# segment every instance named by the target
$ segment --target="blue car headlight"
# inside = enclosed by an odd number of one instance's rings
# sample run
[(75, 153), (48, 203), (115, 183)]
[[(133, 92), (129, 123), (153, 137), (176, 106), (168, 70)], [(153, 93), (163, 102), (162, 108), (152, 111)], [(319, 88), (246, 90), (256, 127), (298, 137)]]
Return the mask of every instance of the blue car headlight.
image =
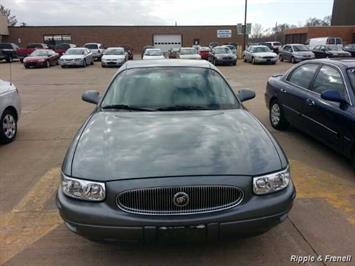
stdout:
[(287, 169), (279, 172), (274, 173), (256, 177), (253, 178), (253, 192), (258, 195), (262, 195), (271, 193), (279, 191), (285, 188), (289, 185), (291, 179), (291, 175), (288, 167)]
[(106, 192), (105, 183), (99, 182), (90, 181), (74, 178), (68, 177), (62, 174), (62, 189), (63, 193), (69, 197), (77, 199), (85, 200), (90, 201), (103, 201), (106, 196)]

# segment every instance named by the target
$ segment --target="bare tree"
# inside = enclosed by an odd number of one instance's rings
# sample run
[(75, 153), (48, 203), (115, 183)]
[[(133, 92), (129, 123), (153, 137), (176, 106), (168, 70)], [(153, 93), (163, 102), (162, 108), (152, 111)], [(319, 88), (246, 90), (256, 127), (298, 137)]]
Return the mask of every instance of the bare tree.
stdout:
[(331, 24), (331, 16), (327, 16), (322, 19), (317, 18), (313, 17), (310, 18), (306, 21), (306, 25), (304, 26), (330, 26)]
[(6, 8), (2, 5), (0, 5), (0, 15), (6, 16), (8, 20), (8, 24), (11, 26), (15, 26), (17, 23), (17, 21), (16, 16), (12, 15), (11, 14), (11, 10)]
[(255, 23), (254, 25), (253, 23), (252, 30), (251, 38), (254, 39), (258, 39), (262, 37), (263, 35), (264, 30), (261, 24)]

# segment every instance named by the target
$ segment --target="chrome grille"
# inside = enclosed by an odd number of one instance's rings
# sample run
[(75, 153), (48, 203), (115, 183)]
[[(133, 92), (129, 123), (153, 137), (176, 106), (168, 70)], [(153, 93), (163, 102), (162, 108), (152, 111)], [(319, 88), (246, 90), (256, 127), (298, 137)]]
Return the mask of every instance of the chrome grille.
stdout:
[[(243, 200), (243, 192), (239, 188), (232, 186), (227, 186), (208, 185), (204, 186), (187, 186), (165, 187), (159, 187), (147, 188), (124, 191), (117, 196), (117, 203), (118, 207), (127, 212), (148, 215), (182, 215), (202, 213), (224, 210), (238, 205)], [(185, 199), (185, 193), (188, 197), (187, 204), (178, 205), (176, 201)]]

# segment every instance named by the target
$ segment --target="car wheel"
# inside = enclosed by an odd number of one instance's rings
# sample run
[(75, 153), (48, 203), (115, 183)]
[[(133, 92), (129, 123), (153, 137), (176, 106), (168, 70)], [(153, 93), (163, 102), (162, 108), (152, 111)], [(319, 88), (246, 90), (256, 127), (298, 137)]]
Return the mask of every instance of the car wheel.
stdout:
[(237, 65), (237, 61), (235, 61), (234, 63), (233, 61), (233, 66), (236, 66)]
[(269, 116), (270, 122), (273, 128), (280, 130), (286, 129), (289, 125), (284, 115), (284, 113), (282, 107), (277, 100), (274, 100), (270, 105), (270, 109)]
[(94, 60), (91, 60), (90, 65), (94, 65)]
[(82, 67), (86, 67), (87, 65), (86, 58), (85, 60), (84, 58)]
[(296, 62), (294, 57), (291, 57), (291, 63), (293, 64), (297, 63)]
[(29, 69), (29, 66), (26, 64), (24, 64), (24, 67), (27, 69)]
[(16, 117), (14, 112), (10, 110), (5, 110), (1, 117), (0, 124), (1, 125), (0, 132), (0, 143), (3, 144), (7, 144), (11, 142), (16, 138), (17, 130), (17, 124)]
[(254, 56), (251, 61), (252, 64), (256, 64)]
[(9, 63), (13, 62), (13, 60), (12, 56), (8, 56), (6, 59), (7, 62)]
[(279, 59), (282, 63), (284, 60), (284, 59), (282, 55), (279, 55)]

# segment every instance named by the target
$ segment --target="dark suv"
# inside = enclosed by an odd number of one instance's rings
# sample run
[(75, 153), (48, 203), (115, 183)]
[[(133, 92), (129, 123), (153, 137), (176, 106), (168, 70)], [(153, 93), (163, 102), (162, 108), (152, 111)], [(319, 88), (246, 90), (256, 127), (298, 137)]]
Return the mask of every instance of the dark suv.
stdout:
[(0, 43), (0, 60), (5, 60), (8, 62), (13, 62), (11, 61), (15, 58), (17, 58), (16, 50), (19, 48), (16, 44), (12, 43)]

